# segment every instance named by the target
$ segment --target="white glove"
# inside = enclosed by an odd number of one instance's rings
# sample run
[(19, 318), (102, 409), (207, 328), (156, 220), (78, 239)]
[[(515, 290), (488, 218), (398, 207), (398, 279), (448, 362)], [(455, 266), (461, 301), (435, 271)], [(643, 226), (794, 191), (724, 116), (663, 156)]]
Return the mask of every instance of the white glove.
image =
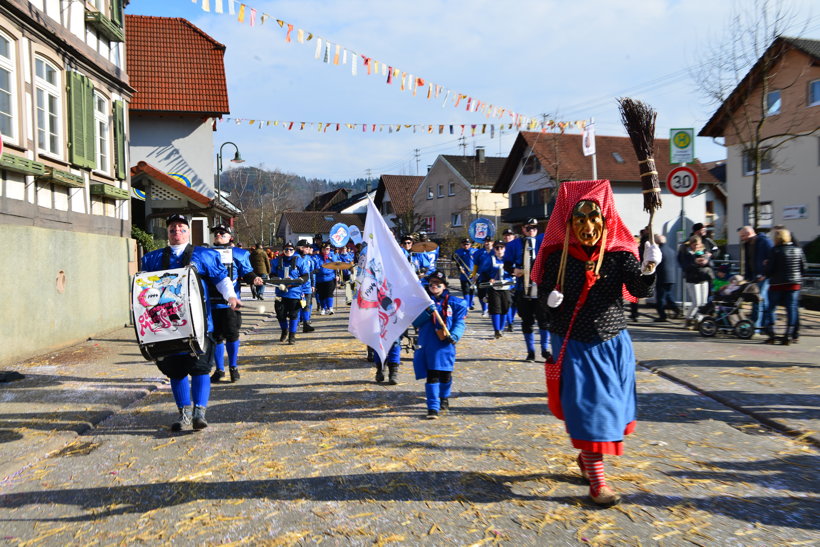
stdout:
[(644, 258), (641, 267), (642, 275), (648, 275), (654, 273), (656, 266), (662, 262), (662, 254), (658, 244), (653, 244), (647, 241), (644, 248)]
[(277, 287), (282, 291), (286, 291), (287, 289), (286, 285), (285, 284), (281, 284)]
[(557, 290), (553, 290), (549, 295), (547, 301), (549, 307), (554, 308), (560, 306), (563, 300), (564, 296), (562, 293)]

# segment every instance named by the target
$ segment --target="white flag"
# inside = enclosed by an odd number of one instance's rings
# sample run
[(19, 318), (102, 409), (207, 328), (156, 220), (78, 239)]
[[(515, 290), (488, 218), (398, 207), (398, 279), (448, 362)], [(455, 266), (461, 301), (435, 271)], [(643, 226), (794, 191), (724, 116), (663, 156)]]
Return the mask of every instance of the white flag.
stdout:
[(381, 215), (376, 208), (372, 199), (368, 199), (367, 215), (362, 239), (367, 243), (364, 260), (360, 259), (359, 288), (351, 307), (348, 330), (354, 337), (374, 349), (384, 363), (386, 355), (392, 345), (422, 312), (432, 304), (431, 298), (420, 284), (413, 268), (404, 255)]
[(582, 147), (584, 156), (588, 156), (596, 154), (595, 141), (594, 124), (589, 124), (584, 127), (584, 130), (582, 136)]

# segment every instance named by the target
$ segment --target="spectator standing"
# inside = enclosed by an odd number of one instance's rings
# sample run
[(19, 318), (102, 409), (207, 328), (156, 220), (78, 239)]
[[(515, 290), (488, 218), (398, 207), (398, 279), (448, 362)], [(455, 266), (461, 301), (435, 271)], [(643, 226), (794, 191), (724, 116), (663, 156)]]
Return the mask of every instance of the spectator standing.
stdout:
[(763, 317), (768, 306), (768, 297), (769, 281), (766, 275), (766, 265), (770, 257), (773, 245), (770, 239), (764, 234), (757, 234), (751, 226), (744, 226), (739, 231), (739, 236), (741, 243), (741, 257), (740, 261), (741, 273), (745, 280), (754, 282), (758, 285), (761, 301), (753, 305), (751, 320), (757, 329), (762, 326)]
[(660, 234), (654, 234), (655, 243), (659, 246), (663, 259), (661, 263), (656, 266), (656, 309), (659, 316), (653, 321), (658, 322), (664, 322), (668, 321), (666, 310), (670, 309), (678, 311), (677, 306), (673, 297), (673, 286), (674, 280), (673, 269), (676, 263), (676, 255), (673, 249), (667, 245), (667, 238)]
[(803, 276), (807, 266), (805, 256), (801, 248), (793, 243), (790, 231), (785, 229), (775, 230), (774, 237), (774, 246), (769, 260), (766, 265), (766, 275), (770, 284), (768, 292), (768, 302), (763, 323), (768, 337), (764, 342), (771, 344), (775, 343), (774, 328), (774, 313), (777, 306), (782, 304), (786, 309), (787, 323), (785, 331), (781, 340), (784, 345), (788, 345), (792, 342), (796, 342), (799, 338), (795, 331), (799, 316), (799, 297)]
[[(270, 260), (261, 243), (257, 243), (251, 252), (250, 257), (251, 266), (255, 274), (265, 281), (269, 279), (270, 269)], [(259, 300), (264, 300), (265, 285), (264, 284), (257, 287), (251, 285), (255, 292), (254, 297)]]
[(700, 236), (693, 236), (686, 242), (686, 249), (677, 256), (687, 285), (687, 292), (694, 306), (689, 311), (686, 321), (686, 326), (696, 326), (702, 317), (698, 309), (708, 303), (711, 281), (714, 275), (709, 253), (705, 252)]

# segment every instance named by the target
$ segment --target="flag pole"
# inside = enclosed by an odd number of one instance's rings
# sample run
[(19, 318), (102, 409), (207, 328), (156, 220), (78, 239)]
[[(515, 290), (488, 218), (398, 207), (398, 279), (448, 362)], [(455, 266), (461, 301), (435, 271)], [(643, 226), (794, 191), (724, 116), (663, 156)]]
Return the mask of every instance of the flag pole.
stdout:
[(439, 330), (443, 330), (444, 336), (445, 338), (451, 335), (445, 323), (437, 310), (433, 310), (433, 315), (436, 320), (441, 326), (442, 328)]
[[(598, 180), (597, 167), (597, 146), (595, 150), (591, 156), (592, 166), (593, 180)], [(590, 117), (590, 125), (594, 125), (594, 118)]]

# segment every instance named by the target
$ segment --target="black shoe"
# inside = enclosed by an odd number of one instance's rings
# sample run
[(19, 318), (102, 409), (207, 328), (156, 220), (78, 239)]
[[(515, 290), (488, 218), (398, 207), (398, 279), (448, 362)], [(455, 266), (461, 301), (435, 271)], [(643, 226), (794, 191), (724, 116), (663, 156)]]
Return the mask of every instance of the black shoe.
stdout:
[(284, 342), (287, 340), (288, 336), (288, 332), (287, 330), (283, 330), (280, 336), (280, 342)]
[(384, 382), (385, 378), (382, 366), (378, 366), (376, 370), (375, 382), (379, 383)]
[(184, 427), (192, 424), (192, 406), (187, 406), (179, 408), (179, 415), (176, 421), (173, 422), (170, 427), (171, 431), (175, 431), (176, 432), (181, 431)]
[(526, 362), (534, 362), (535, 360), (535, 352), (533, 351), (529, 351), (525, 359)]
[(307, 333), (312, 332), (313, 332), (317, 329), (310, 324), (310, 322), (305, 322), (303, 325), (303, 332)]
[(497, 340), (498, 339), (502, 337), (502, 332), (497, 330), (496, 330), (494, 334), (494, 336)]
[(260, 301), (264, 301), (264, 297), (260, 295), (256, 298)]
[(294, 345), (295, 343), (296, 337), (296, 333), (294, 332), (290, 332), (287, 339), (287, 344), (290, 345)]
[(196, 430), (201, 430), (209, 426), (205, 419), (206, 407), (196, 405), (193, 409), (192, 421), (193, 429)]
[(240, 374), (238, 368), (236, 367), (229, 367), (230, 380), (232, 384), (233, 383), (237, 382), (240, 378)]
[(211, 376), (210, 381), (211, 379), (211, 383), (219, 383), (224, 378), (225, 374), (224, 370), (221, 370), (217, 369)]
[(513, 332), (513, 324), (511, 323), (506, 325), (505, 330), (508, 332)]
[(763, 341), (764, 344), (768, 344), (771, 345), (775, 344), (776, 340), (774, 337), (769, 337)]
[(442, 412), (450, 411), (449, 410), (450, 407), (449, 402), (449, 398), (440, 398), (440, 408)]
[(427, 412), (427, 416), (425, 417), (429, 420), (431, 420), (438, 419), (439, 415), (439, 412), (435, 410), (430, 409)]
[(367, 350), (367, 354), (366, 358), (367, 362), (374, 362), (375, 358), (374, 357), (375, 353), (372, 348), (371, 349), (368, 345)]
[(389, 373), (388, 380), (388, 385), (397, 385), (398, 383), (397, 379), (398, 365), (396, 364), (388, 364)]
[(636, 316), (632, 315), (634, 316), (630, 316), (630, 322), (635, 322), (635, 323), (639, 322), (638, 316)]
[(655, 322), (668, 322), (668, 319), (664, 317), (663, 318), (659, 317), (652, 320)]
[(542, 358), (547, 361), (551, 361), (552, 359), (552, 355), (549, 350), (543, 349), (541, 351)]

